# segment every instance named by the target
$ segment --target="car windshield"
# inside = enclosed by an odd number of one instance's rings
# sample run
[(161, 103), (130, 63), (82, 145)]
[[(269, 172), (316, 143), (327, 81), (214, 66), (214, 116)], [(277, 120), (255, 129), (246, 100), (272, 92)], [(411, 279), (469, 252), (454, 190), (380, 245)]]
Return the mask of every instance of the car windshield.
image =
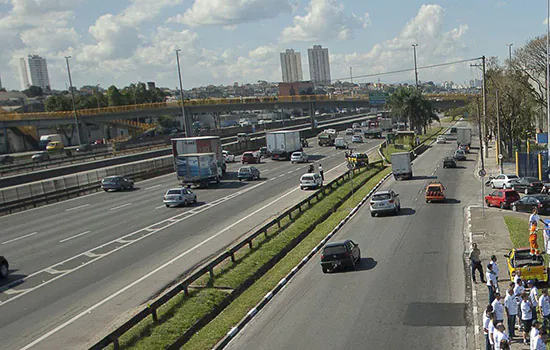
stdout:
[(383, 194), (377, 194), (373, 195), (372, 200), (377, 201), (385, 200), (389, 200), (391, 197), (389, 193), (385, 193)]
[(302, 179), (303, 180), (310, 181), (314, 179), (315, 178), (311, 175), (305, 175), (307, 176), (303, 176)]
[(509, 179), (518, 179), (520, 178), (516, 175), (507, 175)]
[(301, 157), (302, 155), (302, 153), (298, 152), (296, 152), (292, 154), (292, 156), (297, 157)]
[(346, 252), (346, 250), (345, 246), (341, 245), (337, 245), (339, 246), (335, 246), (325, 247), (323, 253), (325, 255), (327, 255), (342, 254)]
[(239, 171), (241, 173), (246, 173), (251, 172), (251, 169), (249, 168), (240, 168)]
[(525, 178), (525, 181), (529, 183), (542, 183), (539, 179), (535, 178)]
[(175, 189), (173, 190), (168, 190), (167, 195), (173, 195), (177, 194), (177, 195), (181, 194), (181, 190)]
[(441, 190), (439, 186), (429, 186), (427, 190), (433, 192), (440, 192)]
[(117, 182), (119, 178), (115, 177), (106, 177), (108, 178), (104, 178), (103, 181), (105, 183), (113, 183)]

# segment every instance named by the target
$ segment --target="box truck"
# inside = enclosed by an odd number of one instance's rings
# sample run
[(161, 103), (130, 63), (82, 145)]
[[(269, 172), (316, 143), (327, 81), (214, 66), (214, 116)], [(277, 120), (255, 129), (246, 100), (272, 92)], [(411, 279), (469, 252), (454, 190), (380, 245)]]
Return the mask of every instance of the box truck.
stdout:
[(379, 121), (379, 126), (382, 130), (383, 131), (391, 131), (393, 127), (393, 124), (391, 118), (380, 118)]
[(300, 137), (300, 131), (275, 131), (271, 132), (266, 132), (266, 139), (267, 149), (273, 160), (289, 160), (292, 153), (298, 151), (302, 151), (302, 147)]
[(411, 179), (413, 175), (412, 171), (411, 156), (411, 152), (400, 152), (398, 153), (394, 153), (391, 155), (392, 173), (396, 180)]
[(220, 161), (216, 153), (191, 153), (174, 156), (176, 174), (179, 181), (181, 181), (182, 185), (193, 185), (203, 187), (208, 187), (211, 182), (219, 183), (222, 176), (222, 170), (220, 165)]
[(180, 156), (188, 154), (215, 153), (223, 173), (226, 173), (226, 166), (222, 152), (222, 146), (220, 136), (203, 136), (201, 137), (177, 138), (172, 139), (172, 149), (174, 157)]
[(457, 130), (457, 144), (460, 145), (466, 145), (471, 146), (472, 133), (470, 128), (464, 127), (458, 127)]

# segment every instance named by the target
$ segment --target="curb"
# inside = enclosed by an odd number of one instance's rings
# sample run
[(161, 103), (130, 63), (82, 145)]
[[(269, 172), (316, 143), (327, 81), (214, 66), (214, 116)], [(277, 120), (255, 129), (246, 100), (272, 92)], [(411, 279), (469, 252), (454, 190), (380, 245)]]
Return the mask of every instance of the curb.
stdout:
[(251, 309), (243, 319), (241, 319), (237, 325), (231, 328), (224, 338), (217, 343), (213, 348), (217, 350), (223, 349), (258, 313), (263, 308), (271, 301), (274, 297), (292, 278), (325, 244), (330, 239), (352, 218), (368, 199), (393, 173), (389, 173), (380, 180), (345, 218), (316, 246), (282, 279), (279, 282), (271, 291), (267, 293), (264, 297), (255, 307)]
[[(474, 339), (474, 349), (480, 349), (478, 342), (478, 337), (480, 333), (480, 326), (477, 302), (477, 295), (475, 286), (472, 283), (471, 294), (471, 301), (473, 317)], [(466, 230), (468, 242), (468, 247), (471, 247), (473, 242), (472, 222), (471, 215), (471, 210), (473, 206), (467, 206), (466, 209), (467, 230)], [(471, 280), (471, 276), (467, 274), (466, 278)], [(464, 258), (467, 260), (467, 257)], [(465, 262), (468, 264), (468, 261)]]

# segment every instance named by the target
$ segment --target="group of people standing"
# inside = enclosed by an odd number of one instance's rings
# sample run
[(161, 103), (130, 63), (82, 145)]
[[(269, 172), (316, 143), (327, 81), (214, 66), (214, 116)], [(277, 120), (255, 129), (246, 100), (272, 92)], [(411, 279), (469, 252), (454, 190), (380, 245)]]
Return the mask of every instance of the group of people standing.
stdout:
[[(522, 340), (524, 344), (530, 344), (530, 350), (546, 350), (547, 331), (550, 327), (550, 299), (547, 289), (543, 289), (540, 296), (534, 280), (523, 281), (520, 276), (514, 274), (508, 288), (502, 298), (499, 286), (499, 269), (496, 256), (492, 255), (484, 274), (479, 250), (476, 243), (473, 243), (469, 257), (473, 282), (476, 283), (476, 270), (482, 282), (487, 285), (489, 302), (483, 316), (483, 328), (487, 350), (501, 350), (510, 349), (510, 345), (516, 336), (515, 332), (516, 328), (522, 332)], [(538, 212), (535, 208), (529, 218), (529, 232), (530, 254), (534, 257), (541, 254), (537, 243), (538, 223), (541, 222), (546, 227), (546, 223), (540, 219)], [(546, 252), (550, 253), (550, 234), (544, 229), (544, 239)], [(506, 316), (506, 327), (504, 323), (504, 316)], [(540, 315), (542, 322), (537, 321)]]

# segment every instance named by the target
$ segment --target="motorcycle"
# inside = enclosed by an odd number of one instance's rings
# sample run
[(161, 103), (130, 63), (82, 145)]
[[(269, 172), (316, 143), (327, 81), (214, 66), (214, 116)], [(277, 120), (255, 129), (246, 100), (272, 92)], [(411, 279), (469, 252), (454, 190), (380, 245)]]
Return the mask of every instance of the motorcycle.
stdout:
[(492, 176), (489, 176), (488, 180), (485, 182), (485, 186), (487, 187), (491, 186), (491, 181), (496, 177)]
[(314, 166), (312, 165), (310, 165), (308, 169), (308, 173), (313, 173), (314, 171)]
[(304, 139), (302, 139), (302, 147), (305, 148), (309, 147), (308, 141)]

